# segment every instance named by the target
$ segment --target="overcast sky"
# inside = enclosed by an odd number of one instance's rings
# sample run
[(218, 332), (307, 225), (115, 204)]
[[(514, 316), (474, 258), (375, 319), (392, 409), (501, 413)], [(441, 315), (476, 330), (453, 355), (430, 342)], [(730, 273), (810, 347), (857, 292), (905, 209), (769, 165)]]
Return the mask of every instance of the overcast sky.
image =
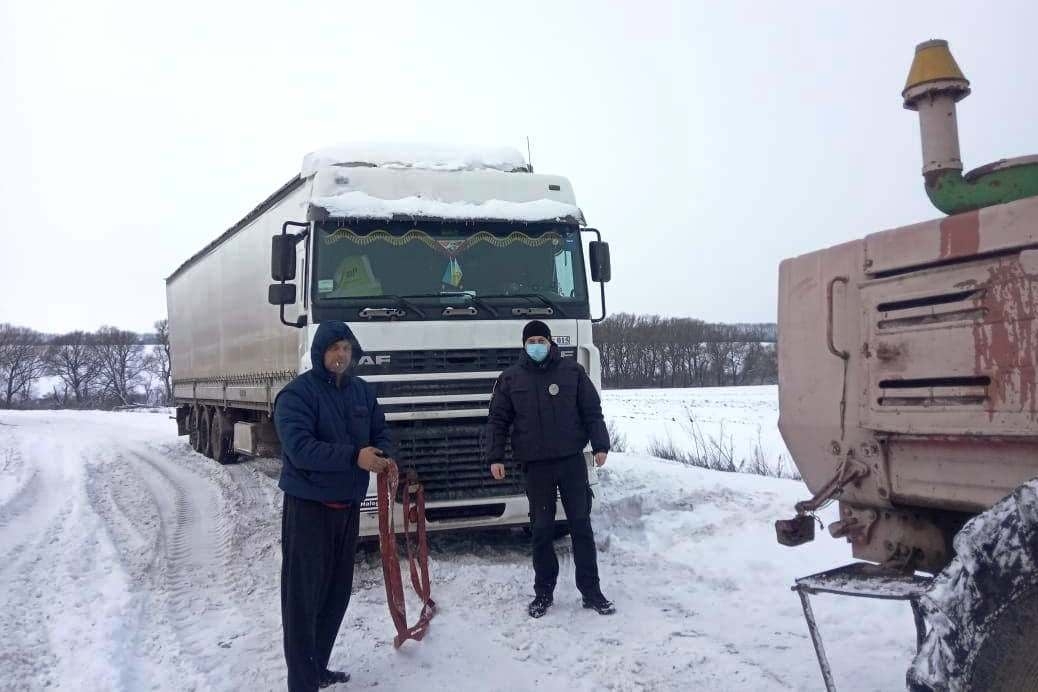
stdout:
[(900, 95), (916, 42), (945, 37), (974, 90), (958, 107), (964, 162), (969, 169), (1002, 157), (1038, 153), (1038, 71), (1034, 67), (1038, 2), (652, 2), (377, 2), (278, 3), (276, 12), (257, 2), (64, 2), (0, 0), (0, 320), (54, 332), (110, 324), (143, 331), (165, 314), (164, 277), (293, 175), (306, 151), (346, 140), (406, 140), (514, 146), (523, 149), (530, 135), (536, 171), (569, 176), (589, 223), (603, 230), (612, 246), (613, 274), (609, 310), (693, 316), (713, 321), (774, 321), (778, 264), (781, 258), (937, 215), (922, 191), (917, 115), (902, 109)]

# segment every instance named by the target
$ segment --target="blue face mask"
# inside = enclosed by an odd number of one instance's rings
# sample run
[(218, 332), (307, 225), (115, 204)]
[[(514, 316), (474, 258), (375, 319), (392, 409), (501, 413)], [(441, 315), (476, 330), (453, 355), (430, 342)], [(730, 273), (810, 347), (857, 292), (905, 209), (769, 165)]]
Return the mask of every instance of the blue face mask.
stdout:
[(526, 353), (534, 361), (539, 363), (545, 360), (548, 355), (549, 347), (547, 344), (535, 343), (530, 343), (525, 346)]

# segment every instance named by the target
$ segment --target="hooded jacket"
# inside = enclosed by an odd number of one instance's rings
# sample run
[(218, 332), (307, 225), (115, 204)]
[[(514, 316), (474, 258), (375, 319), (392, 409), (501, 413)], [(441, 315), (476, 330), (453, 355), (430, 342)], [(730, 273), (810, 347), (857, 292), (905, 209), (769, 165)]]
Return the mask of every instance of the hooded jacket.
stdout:
[(547, 358), (541, 363), (535, 362), (524, 352), (519, 362), (502, 372), (495, 385), (489, 411), (486, 441), (486, 458), (489, 463), (500, 463), (504, 460), (506, 439), (510, 433), (513, 458), (522, 463), (561, 458), (581, 453), (590, 440), (593, 452), (608, 452), (611, 446), (602, 413), (599, 394), (583, 367), (573, 359), (561, 357), (557, 346), (553, 341)]
[(282, 448), (282, 469), (279, 486), (285, 493), (299, 498), (327, 502), (360, 503), (366, 497), (370, 473), (357, 465), (359, 451), (366, 446), (374, 446), (393, 456), (391, 438), (373, 386), (347, 372), (337, 384), (335, 374), (324, 368), (324, 353), (331, 344), (344, 339), (351, 341), (353, 362), (360, 360), (362, 350), (355, 336), (345, 323), (338, 321), (321, 322), (314, 337), (311, 352), (312, 369), (293, 379), (276, 397), (274, 409), (274, 420)]

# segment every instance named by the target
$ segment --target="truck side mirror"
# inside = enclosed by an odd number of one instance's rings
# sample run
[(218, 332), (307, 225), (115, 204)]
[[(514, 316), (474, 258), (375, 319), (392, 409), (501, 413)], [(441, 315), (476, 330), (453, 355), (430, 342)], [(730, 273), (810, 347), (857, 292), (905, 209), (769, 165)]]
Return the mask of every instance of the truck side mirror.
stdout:
[(609, 247), (608, 242), (596, 241), (589, 242), (590, 264), (590, 268), (592, 281), (602, 283), (609, 282), (611, 278), (611, 267)]
[[(290, 281), (295, 279), (296, 269), (296, 244), (298, 240), (298, 236), (287, 234), (281, 234), (272, 237), (271, 248), (271, 278), (276, 281)], [(294, 296), (291, 302), (295, 302)]]
[(282, 306), (296, 304), (296, 284), (291, 284), (280, 283), (270, 285), (268, 291), (268, 300), (270, 304)]

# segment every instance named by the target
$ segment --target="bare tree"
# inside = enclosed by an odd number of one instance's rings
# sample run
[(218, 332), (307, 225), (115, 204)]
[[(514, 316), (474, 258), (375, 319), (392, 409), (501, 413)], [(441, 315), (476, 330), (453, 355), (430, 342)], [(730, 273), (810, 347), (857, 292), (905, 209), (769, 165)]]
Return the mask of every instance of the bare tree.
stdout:
[(46, 360), (48, 373), (59, 378), (64, 386), (65, 394), (63, 405), (67, 404), (67, 400), (71, 395), (76, 406), (81, 407), (87, 404), (97, 385), (100, 367), (100, 362), (92, 346), (93, 335), (80, 331), (76, 331), (57, 337), (47, 349)]
[(42, 335), (32, 329), (6, 324), (0, 324), (0, 405), (9, 409), (18, 397), (25, 399), (31, 398), (32, 387), (45, 371), (43, 356), (44, 352), (44, 341)]
[(134, 391), (142, 382), (142, 375), (145, 370), (145, 351), (137, 334), (114, 327), (106, 326), (99, 329), (90, 344), (90, 350), (98, 365), (98, 373), (103, 395), (124, 405), (132, 404)]
[(171, 365), (169, 335), (168, 320), (164, 319), (155, 322), (156, 336), (158, 345), (146, 357), (146, 368), (155, 380), (159, 381), (161, 385), (162, 396), (161, 405), (170, 405), (173, 400), (171, 377)]

